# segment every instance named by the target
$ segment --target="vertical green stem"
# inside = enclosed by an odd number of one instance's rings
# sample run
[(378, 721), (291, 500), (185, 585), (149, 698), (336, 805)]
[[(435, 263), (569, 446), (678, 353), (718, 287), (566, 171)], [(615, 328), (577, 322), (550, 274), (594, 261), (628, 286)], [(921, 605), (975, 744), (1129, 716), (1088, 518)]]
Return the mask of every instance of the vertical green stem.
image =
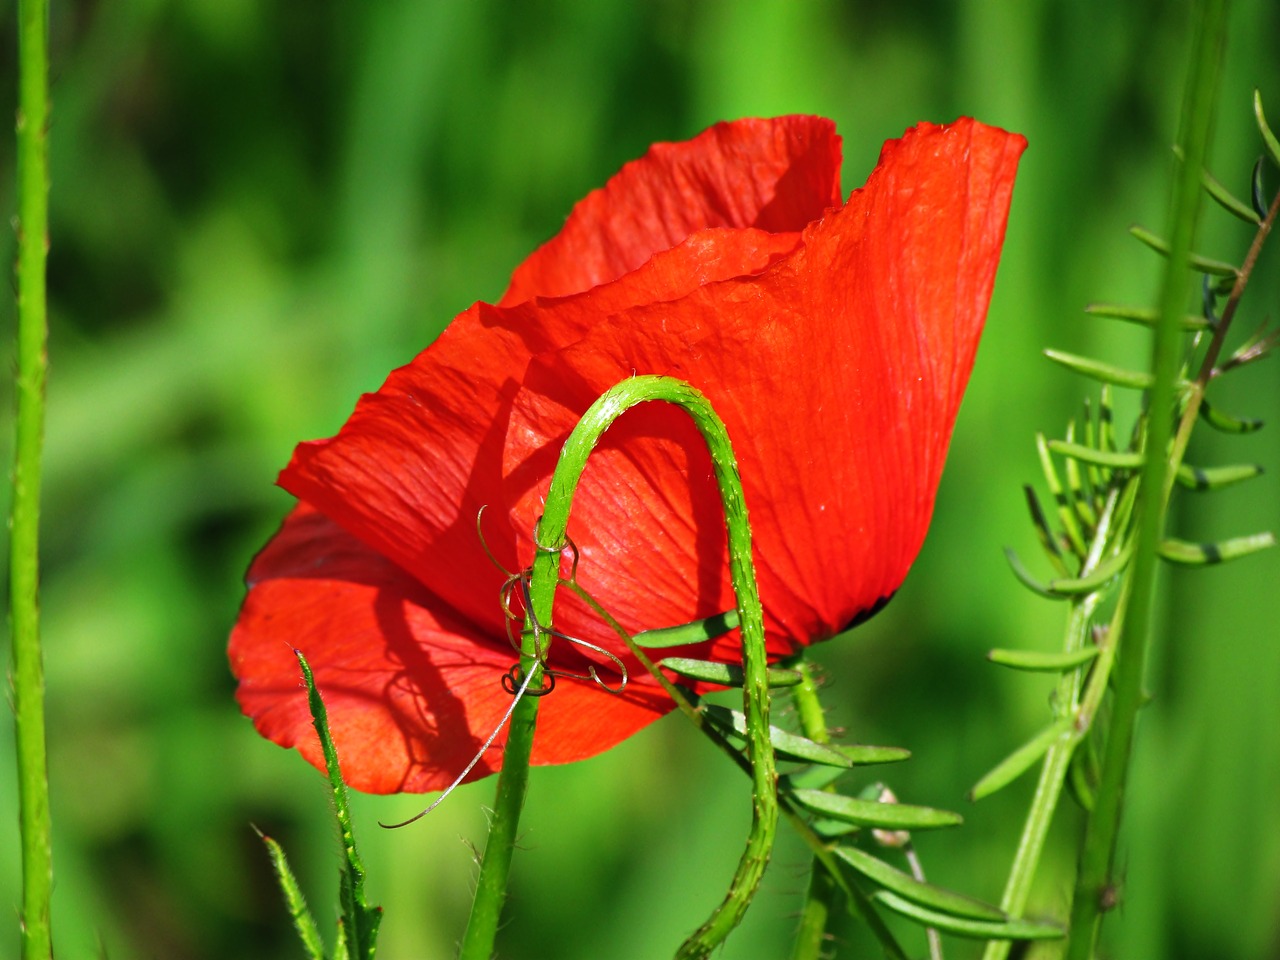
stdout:
[(1189, 282), (1188, 268), (1200, 199), (1200, 177), (1206, 155), (1225, 36), (1226, 0), (1202, 0), (1198, 11), (1191, 64), (1184, 101), (1181, 137), (1184, 162), (1178, 167), (1171, 213), (1170, 253), (1161, 290), (1161, 320), (1156, 330), (1153, 357), (1155, 380), (1150, 397), (1150, 414), (1137, 520), (1137, 542), (1129, 580), (1131, 591), (1121, 630), (1115, 670), (1115, 692), (1112, 722), (1108, 733), (1095, 809), (1086, 827), (1072, 911), (1067, 960), (1086, 960), (1093, 955), (1102, 913), (1109, 902), (1119, 824), (1137, 714), (1140, 708), (1157, 560), (1156, 550), (1163, 532), (1175, 381), (1180, 347), (1178, 316), (1185, 308)]
[[(777, 777), (768, 729), (768, 686), (762, 610), (755, 579), (750, 530), (736, 461), (724, 426), (703, 395), (686, 383), (665, 377), (639, 376), (622, 382), (602, 395), (585, 413), (565, 443), (550, 484), (543, 515), (536, 534), (539, 546), (530, 577), (531, 618), (543, 631), (552, 627), (552, 608), (572, 500), (587, 459), (605, 431), (623, 412), (640, 403), (657, 400), (673, 403), (690, 415), (706, 442), (720, 492), (728, 535), (730, 572), (737, 599), (744, 653), (744, 699), (753, 785), (753, 819), (747, 845), (725, 899), (706, 923), (688, 939), (677, 954), (682, 960), (705, 959), (741, 920), (767, 864), (778, 817)], [(536, 698), (525, 697), (513, 714), (476, 896), (460, 956), (462, 960), (487, 960), (491, 956), (527, 781), (537, 705)], [(531, 631), (526, 631), (522, 665), (526, 671), (538, 670)]]
[[(811, 863), (809, 880), (792, 949), (791, 960), (815, 960), (822, 956), (826, 941), (827, 929), (839, 891), (833, 876), (816, 856)], [(795, 665), (802, 677), (801, 682), (790, 691), (804, 737), (819, 743), (829, 743), (830, 737), (818, 692), (818, 687), (809, 663), (802, 659)]]
[[(530, 759), (539, 703), (538, 697), (525, 696), (516, 705), (511, 716), (487, 839), (470, 914), (459, 953), (459, 960), (490, 960), (503, 908), (520, 818), (527, 790)], [(533, 649), (534, 641), (530, 631), (526, 631), (521, 658), (522, 677), (541, 670)], [(551, 602), (545, 590), (539, 590), (534, 602), (539, 624), (550, 627)], [(540, 552), (534, 563), (535, 584), (546, 583), (545, 571), (539, 575), (547, 556), (558, 569), (558, 557)], [(535, 690), (539, 680), (538, 676), (530, 676)], [(552, 590), (555, 582), (553, 569)]]
[(45, 960), (51, 955), (50, 902), (52, 883), (51, 823), (47, 774), (43, 671), (39, 629), (38, 598), (39, 521), (47, 336), (46, 269), (48, 222), (47, 131), (48, 127), (47, 0), (19, 0), (19, 99), (16, 124), (18, 205), (16, 434), (12, 492), (10, 555), (10, 594), (12, 633), (12, 676), (17, 754), (23, 886), (21, 935), (23, 960)]

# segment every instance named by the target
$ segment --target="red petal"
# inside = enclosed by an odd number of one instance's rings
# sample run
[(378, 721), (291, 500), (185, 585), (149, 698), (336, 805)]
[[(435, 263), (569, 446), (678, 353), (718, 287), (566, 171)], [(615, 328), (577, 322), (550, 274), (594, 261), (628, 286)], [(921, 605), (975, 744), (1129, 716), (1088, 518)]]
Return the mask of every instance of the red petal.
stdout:
[[(501, 677), (516, 660), (511, 648), (487, 636), (476, 636), (441, 607), (417, 582), (303, 503), (254, 562), (249, 575), (250, 590), (229, 645), (232, 670), (240, 680), (237, 699), (263, 735), (286, 747), (294, 746), (320, 770), (324, 766), (293, 647), (306, 654), (324, 698), (346, 782), (355, 788), (372, 793), (419, 792), (444, 788), (461, 772), (499, 721), (512, 699), (501, 687)], [(625, 696), (613, 696), (588, 683), (563, 680), (542, 703), (533, 763), (563, 763), (591, 756), (618, 743), (672, 708), (669, 698), (643, 674), (634, 673)], [(485, 777), (499, 766), (505, 730), (468, 779)]]
[(520, 265), (499, 305), (509, 306), (537, 296), (558, 297), (580, 293), (636, 270), (654, 254), (672, 248), (696, 232), (710, 228), (756, 228), (773, 233), (798, 232), (829, 208), (840, 204), (840, 140), (831, 121), (819, 117), (793, 116), (770, 119), (750, 119), (715, 125), (688, 142), (655, 144), (645, 156), (628, 164), (602, 188), (592, 192), (575, 206), (562, 231)]
[[(586, 268), (567, 287), (594, 284), (629, 257), (643, 257), (643, 267), (581, 295), (502, 308), (478, 305), (456, 320), (437, 343), (364, 400), (335, 439), (300, 446), (280, 482), (357, 538), (301, 507), (251, 571), (255, 581), (231, 647), (243, 705), (269, 737), (315, 752), (289, 649), (295, 643), (313, 656), (325, 695), (335, 688), (339, 748), (357, 767), (352, 782), (368, 790), (423, 790), (441, 786), (465, 764), (509, 702), (495, 681), (512, 661), (496, 599), (500, 574), (489, 567), (474, 531), (475, 513), (487, 503), (485, 535), (500, 560), (515, 570), (533, 553), (529, 537), (559, 444), (575, 420), (602, 391), (635, 372), (680, 375), (704, 390), (728, 424), (744, 475), (773, 650), (827, 636), (896, 590), (923, 540), (946, 447), (990, 296), (1021, 138), (963, 120), (947, 128), (922, 126), (885, 148), (880, 167), (847, 205), (796, 235), (714, 228), (683, 237), (673, 250), (651, 221), (664, 207), (639, 203), (642, 243), (592, 257), (587, 238), (554, 243), (529, 262), (530, 292), (552, 292), (580, 253)], [(722, 527), (702, 443), (678, 412), (657, 406), (628, 413), (591, 458), (570, 527), (583, 552), (582, 580), (627, 627), (666, 626), (728, 608)], [(544, 702), (534, 762), (560, 762), (600, 751), (669, 707), (634, 675), (632, 696), (614, 700), (591, 684), (569, 684)], [(577, 213), (567, 235), (623, 236), (626, 211), (617, 220)], [(558, 603), (556, 624), (601, 639), (599, 624), (574, 621), (570, 605)], [(734, 658), (732, 638), (712, 645), (717, 657)]]
[[(675, 375), (702, 389), (725, 421), (737, 452), (752, 521), (767, 626), (774, 641), (809, 642), (835, 633), (896, 591), (923, 541), (952, 428), (979, 338), (994, 277), (1022, 138), (966, 120), (945, 128), (922, 126), (886, 148), (867, 186), (846, 205), (806, 231), (800, 249), (758, 276), (705, 285), (677, 303), (640, 306), (602, 321), (581, 342), (537, 359), (526, 376), (507, 431), (506, 471), (546, 475), (546, 437), (563, 437), (594, 397), (633, 372)], [(653, 610), (674, 621), (713, 613), (729, 604), (719, 510), (706, 459), (683, 414), (667, 406), (630, 412), (618, 423), (620, 438), (592, 457), (575, 500), (571, 533), (584, 555), (579, 578), (624, 625), (634, 629), (656, 626)]]
[[(377, 393), (365, 396), (336, 438), (299, 445), (279, 482), (416, 577), (480, 632), (497, 636), (503, 628), (495, 597), (502, 578), (485, 557), (476, 529), (476, 513), (487, 504), (484, 534), (492, 551), (512, 571), (526, 566), (532, 547), (531, 534), (540, 510), (532, 500), (515, 516), (508, 509), (519, 493), (544, 490), (551, 468), (542, 473), (503, 471), (503, 452), (511, 408), (531, 356), (576, 341), (604, 318), (636, 305), (680, 297), (706, 283), (759, 271), (796, 246), (799, 234), (768, 234), (754, 230), (711, 230), (696, 234), (621, 280), (554, 304), (554, 310), (527, 303), (507, 310), (479, 304), (456, 319), (430, 348), (392, 375)], [(529, 442), (546, 446), (546, 435), (534, 435)], [(557, 450), (546, 447), (552, 465)]]

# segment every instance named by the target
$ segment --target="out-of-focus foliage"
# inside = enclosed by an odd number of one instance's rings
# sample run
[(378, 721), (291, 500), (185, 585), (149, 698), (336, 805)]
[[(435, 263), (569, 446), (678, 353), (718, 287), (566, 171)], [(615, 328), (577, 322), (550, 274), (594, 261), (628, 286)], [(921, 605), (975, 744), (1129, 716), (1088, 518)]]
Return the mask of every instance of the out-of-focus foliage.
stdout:
[[(954, 806), (982, 771), (1046, 720), (1050, 686), (985, 664), (988, 646), (1056, 648), (1062, 612), (1014, 584), (1000, 547), (1035, 552), (1019, 484), (1036, 476), (1033, 431), (1058, 432), (1091, 387), (1038, 358), (1045, 345), (1140, 365), (1147, 334), (1081, 315), (1088, 301), (1151, 302), (1159, 263), (1125, 232), (1133, 220), (1161, 227), (1188, 26), (1176, 4), (975, 0), (917, 3), (756, 0), (639, 3), (380, 0), (376, 3), (259, 4), (250, 0), (91, 0), (53, 4), (51, 337), (44, 590), (56, 870), (55, 931), (60, 957), (269, 958), (297, 955), (254, 823), (283, 842), (319, 915), (333, 915), (338, 859), (322, 778), (296, 756), (261, 741), (235, 708), (223, 647), (242, 592), (240, 574), (290, 503), (271, 483), (295, 441), (333, 433), (355, 402), (474, 299), (496, 298), (517, 261), (555, 230), (574, 201), (655, 140), (686, 138), (718, 118), (810, 111), (835, 117), (846, 138), (846, 189), (861, 182), (883, 142), (916, 121), (970, 114), (1029, 136), (991, 316), (925, 550), (896, 603), (852, 637), (822, 649), (831, 719), (866, 741), (907, 745), (914, 760), (886, 773), (904, 800)], [(1280, 557), (1274, 552), (1208, 571), (1170, 571), (1123, 839), (1124, 910), (1106, 931), (1114, 956), (1257, 957), (1280, 953), (1280, 642)], [(667, 954), (719, 898), (746, 831), (748, 784), (675, 715), (600, 759), (534, 774), (502, 957), (650, 958)], [(414, 798), (355, 798), (372, 901), (386, 907), (381, 950), (391, 958), (445, 958), (462, 931), (491, 782), (464, 788), (422, 823), (390, 834), (373, 825), (415, 811)], [(1230, 378), (1221, 408), (1273, 422), (1250, 437), (1198, 436), (1191, 462), (1258, 461), (1271, 475), (1238, 490), (1179, 502), (1177, 533), (1193, 540), (1280, 528), (1280, 373), (1273, 360)], [(1280, 7), (1269, 0), (1236, 3), (1212, 165), (1241, 196), (1259, 148), (1249, 106), (1253, 86), (1280, 116)], [(919, 840), (936, 880), (997, 899), (1030, 791), (1029, 782), (968, 809), (964, 828)], [(804, 881), (804, 853), (784, 841), (744, 929), (730, 939), (725, 960), (783, 956)], [(18, 903), (12, 736), (0, 736), (0, 904)], [(1056, 829), (1035, 903), (1061, 915), (1077, 821), (1068, 809)], [(1269, 250), (1247, 299), (1239, 336), (1276, 311), (1280, 254)], [(1239, 260), (1249, 231), (1211, 210), (1200, 244), (1210, 256)], [(13, 2), (0, 0), (1, 102), (12, 116)], [(12, 143), (0, 143), (0, 207), (12, 211)], [(863, 955), (861, 932), (840, 927), (838, 955)], [(17, 951), (14, 931), (0, 937), (0, 958)], [(3, 231), (0, 260), (12, 260), (12, 235)]]

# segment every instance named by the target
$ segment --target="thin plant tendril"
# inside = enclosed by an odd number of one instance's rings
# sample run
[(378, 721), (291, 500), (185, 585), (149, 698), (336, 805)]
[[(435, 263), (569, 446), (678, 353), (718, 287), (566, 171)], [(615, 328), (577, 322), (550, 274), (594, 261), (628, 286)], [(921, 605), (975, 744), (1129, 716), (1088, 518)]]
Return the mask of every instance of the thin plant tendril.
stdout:
[[(512, 700), (498, 723), (477, 752), (453, 782), (427, 807), (406, 820), (390, 824), (378, 822), (385, 829), (398, 829), (418, 821), (437, 807), (461, 784), (480, 761), (509, 721), (520, 700), (525, 696), (540, 697), (550, 694), (555, 688), (557, 678), (589, 680), (607, 692), (616, 695), (624, 692), (629, 680), (627, 667), (618, 656), (598, 645), (542, 625), (534, 613), (529, 591), (532, 574), (530, 568), (512, 575), (497, 559), (484, 538), (481, 523), (485, 506), (477, 512), (477, 531), (484, 553), (506, 578), (500, 590), (500, 605), (504, 614), (508, 639), (518, 654), (522, 645), (511, 627), (512, 621), (526, 622), (534, 643), (536, 665), (525, 673), (519, 661), (503, 674), (500, 682), (504, 691), (512, 695)], [(589, 665), (586, 675), (552, 669), (547, 662), (550, 650), (550, 638), (558, 638), (587, 649), (611, 661), (622, 678), (617, 686), (612, 686), (599, 676), (595, 665)], [(535, 541), (536, 548), (547, 553), (571, 552), (570, 577), (559, 582), (575, 585), (579, 558), (576, 546), (567, 536), (561, 547), (549, 548)], [(510, 604), (517, 588), (524, 610), (523, 614), (516, 613)], [(546, 686), (530, 689), (533, 678), (540, 673), (547, 680)]]
[(528, 689), (530, 683), (539, 671), (535, 668), (526, 674), (523, 682), (516, 692), (511, 702), (500, 721), (481, 748), (454, 781), (441, 794), (435, 801), (417, 814), (401, 822), (390, 824), (379, 822), (380, 826), (389, 829), (397, 829), (412, 824), (425, 816), (437, 807), (454, 789), (458, 787), (480, 760), (509, 720), (517, 705)]

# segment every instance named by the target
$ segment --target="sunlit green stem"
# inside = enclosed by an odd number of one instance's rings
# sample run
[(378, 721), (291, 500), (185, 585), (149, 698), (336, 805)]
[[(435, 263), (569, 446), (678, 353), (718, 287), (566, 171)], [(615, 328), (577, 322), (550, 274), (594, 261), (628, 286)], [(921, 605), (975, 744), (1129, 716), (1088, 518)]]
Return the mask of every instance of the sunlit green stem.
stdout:
[[(487, 839), (468, 922), (459, 951), (459, 960), (491, 960), (506, 893), (519, 822), (527, 790), (529, 766), (540, 698), (525, 695), (516, 703), (511, 716)], [(537, 622), (545, 627), (551, 626), (551, 600), (558, 571), (559, 556), (540, 551), (535, 560), (531, 590)], [(526, 628), (522, 647), (521, 672), (536, 687), (539, 682), (540, 664), (533, 648), (538, 641), (533, 631)], [(550, 591), (546, 590), (548, 562), (552, 565)]]
[[(1054, 700), (1064, 710), (1076, 712), (1075, 736), (1054, 744), (1047, 753), (1001, 901), (1001, 908), (1011, 916), (1021, 917), (1026, 907), (1047, 837), (1075, 750), (1088, 731), (1093, 711), (1080, 707), (1081, 670), (1073, 670), (1063, 675), (1058, 684)], [(1104, 561), (1116, 535), (1117, 526), (1123, 537), (1125, 522), (1117, 523), (1117, 512), (1123, 513), (1124, 500), (1121, 488), (1113, 488), (1100, 512), (1096, 531), (1081, 571), (1084, 576)], [(1068, 652), (1080, 649), (1089, 643), (1092, 619), (1102, 598), (1101, 592), (1095, 592), (1073, 601), (1065, 632), (1064, 650)], [(1100, 695), (1106, 689), (1111, 661), (1109, 642), (1090, 670), (1090, 694)], [(1010, 953), (1011, 940), (988, 941), (982, 960), (1003, 960)]]
[(1171, 214), (1170, 251), (1160, 298), (1161, 319), (1156, 329), (1153, 351), (1154, 384), (1151, 388), (1147, 440), (1136, 520), (1137, 540), (1128, 580), (1128, 601), (1118, 640), (1123, 645), (1117, 654), (1112, 722), (1106, 740), (1101, 777), (1094, 810), (1087, 823), (1072, 908), (1067, 960), (1088, 960), (1093, 954), (1102, 914), (1113, 898), (1106, 896), (1113, 885), (1113, 869), (1122, 806), (1137, 715), (1143, 700), (1143, 684), (1159, 542), (1164, 532), (1169, 468), (1168, 452), (1172, 431), (1169, 413), (1174, 407), (1176, 378), (1181, 342), (1178, 320), (1185, 309), (1189, 280), (1187, 272), (1200, 202), (1200, 176), (1207, 150), (1225, 37), (1226, 0), (1203, 0), (1198, 11), (1194, 47), (1184, 102), (1181, 137), (1184, 161), (1178, 169)]
[[(798, 835), (826, 871), (832, 882), (845, 895), (850, 914), (867, 925), (880, 944), (885, 956), (891, 960), (906, 960), (906, 955), (863, 891), (846, 873), (832, 852), (830, 845), (815, 833), (809, 825), (806, 813), (790, 801), (786, 792), (779, 796), (779, 808)], [(570, 581), (569, 586), (620, 636), (632, 654), (671, 696), (681, 711), (721, 750), (750, 777), (753, 771), (748, 760), (707, 721), (695, 703), (696, 697), (681, 687), (674, 684), (661, 672), (637, 643), (595, 599), (578, 584)], [(822, 712), (821, 705), (816, 701), (816, 686), (814, 704), (819, 716)]]
[[(838, 887), (827, 868), (816, 857), (811, 864), (807, 890), (792, 948), (791, 960), (816, 960), (823, 955), (829, 921), (834, 910)], [(818, 692), (818, 686), (810, 664), (802, 658), (795, 666), (801, 674), (802, 681), (790, 691), (802, 732), (808, 739), (821, 743), (831, 742)]]
[(10, 593), (12, 636), (12, 677), (16, 735), (23, 888), (21, 927), (23, 960), (44, 960), (51, 956), (50, 901), (52, 885), (52, 853), (44, 709), (44, 684), (38, 608), (39, 524), (47, 337), (46, 266), (48, 235), (48, 76), (47, 53), (48, 12), (46, 0), (19, 0), (19, 99), (16, 124), (18, 201), (16, 437), (12, 490), (10, 555)]
[[(724, 426), (703, 395), (687, 384), (670, 378), (643, 376), (624, 381), (602, 395), (583, 416), (564, 445), (552, 479), (536, 535), (539, 547), (532, 569), (530, 592), (532, 624), (545, 631), (551, 627), (554, 594), (560, 579), (560, 552), (566, 543), (566, 530), (575, 489), (590, 453), (609, 426), (629, 408), (648, 401), (675, 403), (689, 414), (705, 440), (720, 491), (728, 535), (730, 571), (737, 599), (744, 653), (744, 707), (748, 728), (748, 754), (753, 784), (753, 820), (746, 847), (723, 903), (678, 951), (682, 960), (707, 957), (739, 922), (764, 871), (772, 845), (778, 813), (775, 764), (769, 736), (767, 670), (762, 613), (755, 579), (750, 530), (737, 465)], [(525, 697), (512, 718), (489, 838), (485, 851), (477, 893), (461, 954), (462, 960), (488, 960), (496, 934), (526, 782), (536, 711), (536, 699)], [(526, 631), (524, 670), (537, 670), (531, 631)]]

